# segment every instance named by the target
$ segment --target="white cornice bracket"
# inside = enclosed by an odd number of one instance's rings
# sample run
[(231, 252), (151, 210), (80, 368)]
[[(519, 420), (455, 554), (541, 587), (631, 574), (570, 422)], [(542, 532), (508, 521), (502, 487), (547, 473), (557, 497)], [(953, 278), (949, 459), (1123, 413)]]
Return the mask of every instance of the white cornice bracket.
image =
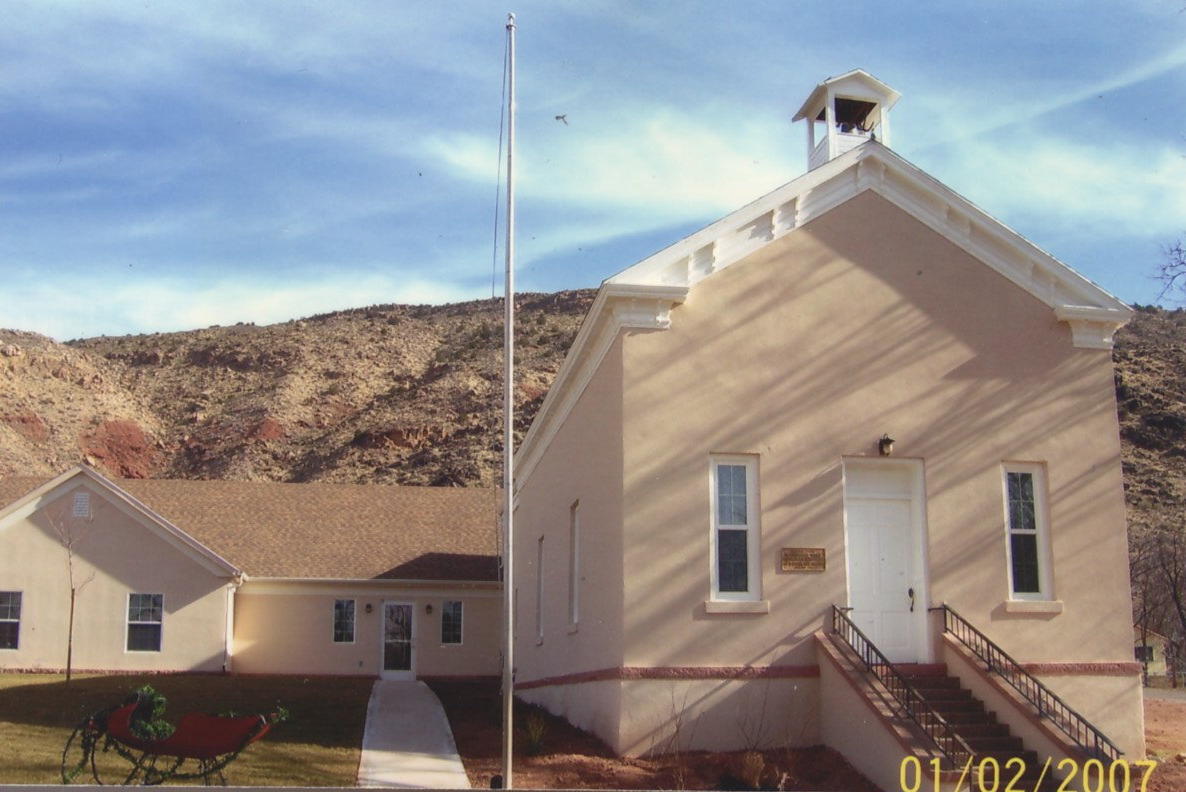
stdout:
[(1072, 343), (1077, 348), (1102, 349), (1110, 351), (1113, 347), (1114, 335), (1117, 330), (1128, 322), (1132, 315), (1131, 309), (1124, 311), (1115, 309), (1092, 306), (1063, 305), (1055, 308), (1055, 315), (1058, 320), (1068, 324), (1072, 332)]

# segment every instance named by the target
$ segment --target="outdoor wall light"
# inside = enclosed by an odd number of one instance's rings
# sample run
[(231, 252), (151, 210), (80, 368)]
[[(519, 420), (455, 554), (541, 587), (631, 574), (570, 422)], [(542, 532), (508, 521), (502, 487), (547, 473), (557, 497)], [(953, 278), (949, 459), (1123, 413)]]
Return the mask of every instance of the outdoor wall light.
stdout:
[(430, 603), (426, 605), (425, 612), (430, 615), (433, 613), (433, 607), (431, 603)]
[(373, 609), (373, 605), (370, 603), (366, 603), (364, 607), (364, 612), (368, 614), (372, 613)]
[(878, 440), (878, 451), (881, 456), (889, 456), (893, 453), (894, 440), (887, 433)]

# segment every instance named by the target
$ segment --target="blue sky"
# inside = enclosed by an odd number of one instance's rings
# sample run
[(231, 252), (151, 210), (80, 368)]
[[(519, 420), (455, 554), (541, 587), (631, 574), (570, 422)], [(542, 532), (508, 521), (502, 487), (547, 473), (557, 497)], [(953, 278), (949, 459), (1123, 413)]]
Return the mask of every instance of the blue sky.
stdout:
[(296, 2), (5, 1), (0, 47), (0, 325), (64, 338), (185, 329), (239, 321), (272, 322), (334, 309), (385, 302), (438, 302), (489, 296), (505, 13), (514, 10), (519, 22), (518, 279), (522, 289), (586, 288), (794, 177), (805, 168), (805, 131), (789, 118), (820, 79), (860, 66), (903, 93), (892, 114), (894, 149), (1048, 251), (1128, 302), (1152, 302), (1160, 287), (1151, 277), (1164, 245), (1186, 233), (1186, 0), (895, 3), (877, 2), (614, 2)]

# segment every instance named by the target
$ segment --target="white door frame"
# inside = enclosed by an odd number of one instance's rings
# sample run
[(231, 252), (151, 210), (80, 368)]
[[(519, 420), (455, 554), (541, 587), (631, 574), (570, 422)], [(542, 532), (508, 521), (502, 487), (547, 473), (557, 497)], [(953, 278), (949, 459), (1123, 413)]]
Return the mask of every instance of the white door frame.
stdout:
[[(416, 641), (417, 623), (415, 602), (405, 600), (383, 600), (379, 627), (380, 631), (379, 652), (380, 650), (379, 671), (380, 678), (394, 680), (416, 680)], [(409, 654), (409, 670), (385, 670), (386, 627), (387, 621), (387, 610), (389, 605), (403, 605), (409, 608), (410, 617)]]
[(870, 469), (905, 469), (910, 472), (911, 490), (910, 494), (912, 523), (911, 578), (909, 585), (915, 592), (912, 627), (914, 658), (902, 662), (933, 663), (935, 655), (931, 632), (927, 539), (925, 476), (924, 460), (907, 458), (843, 457), (842, 462), (844, 473), (844, 541), (846, 561), (846, 590), (847, 604), (852, 605), (852, 595), (847, 498), (848, 494), (848, 471), (855, 467)]

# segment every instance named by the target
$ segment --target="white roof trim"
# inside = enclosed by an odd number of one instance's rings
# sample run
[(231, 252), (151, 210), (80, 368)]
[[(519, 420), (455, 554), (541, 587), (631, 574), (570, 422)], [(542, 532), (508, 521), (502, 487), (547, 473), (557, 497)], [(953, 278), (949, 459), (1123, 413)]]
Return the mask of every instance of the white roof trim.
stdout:
[(52, 493), (76, 477), (82, 476), (114, 498), (121, 505), (144, 518), (141, 522), (168, 543), (189, 556), (214, 574), (238, 578), (243, 572), (217, 553), (188, 534), (113, 482), (90, 467), (76, 466), (49, 481), (0, 510), (0, 529), (4, 528), (10, 517), (26, 510), (34, 511), (44, 505), (42, 501), (53, 500)]
[(857, 68), (836, 76), (827, 78), (814, 88), (792, 119), (793, 122), (810, 117), (814, 118), (825, 103), (825, 98), (831, 86), (846, 82), (859, 82), (869, 89), (873, 95), (883, 95), (883, 109), (887, 110), (893, 107), (900, 98), (900, 93), (862, 69)]
[(727, 267), (866, 190), (879, 194), (1051, 308), (1058, 320), (1067, 322), (1072, 331), (1072, 343), (1078, 348), (1111, 349), (1113, 333), (1132, 317), (1132, 309), (888, 148), (871, 140), (807, 173), (604, 281), (552, 386), (517, 453), (518, 488), (525, 483), (623, 327), (663, 329), (670, 325), (670, 308), (684, 301), (692, 288), (710, 274)]

